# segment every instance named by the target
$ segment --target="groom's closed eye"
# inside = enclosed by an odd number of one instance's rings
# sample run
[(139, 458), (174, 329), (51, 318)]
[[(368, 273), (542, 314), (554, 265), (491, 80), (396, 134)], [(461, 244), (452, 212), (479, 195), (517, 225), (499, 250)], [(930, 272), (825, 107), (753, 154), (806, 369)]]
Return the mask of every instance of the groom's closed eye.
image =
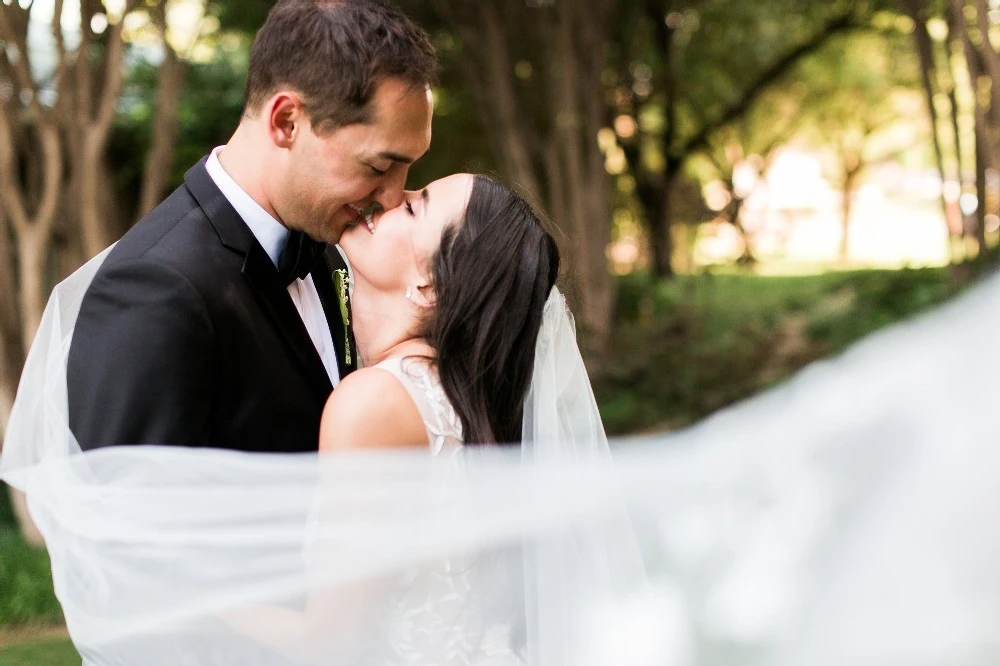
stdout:
[(385, 176), (394, 164), (390, 162), (390, 163), (384, 166), (378, 166), (372, 163), (366, 163), (366, 166), (375, 174), (379, 176)]

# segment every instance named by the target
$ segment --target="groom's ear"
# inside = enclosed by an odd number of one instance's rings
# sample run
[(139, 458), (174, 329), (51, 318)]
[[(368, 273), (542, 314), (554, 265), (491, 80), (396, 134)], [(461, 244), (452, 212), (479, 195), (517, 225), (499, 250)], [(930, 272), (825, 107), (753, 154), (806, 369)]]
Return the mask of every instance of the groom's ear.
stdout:
[(268, 131), (275, 144), (281, 148), (290, 148), (303, 128), (305, 117), (304, 109), (298, 96), (291, 92), (282, 91), (273, 96), (266, 108), (267, 116)]

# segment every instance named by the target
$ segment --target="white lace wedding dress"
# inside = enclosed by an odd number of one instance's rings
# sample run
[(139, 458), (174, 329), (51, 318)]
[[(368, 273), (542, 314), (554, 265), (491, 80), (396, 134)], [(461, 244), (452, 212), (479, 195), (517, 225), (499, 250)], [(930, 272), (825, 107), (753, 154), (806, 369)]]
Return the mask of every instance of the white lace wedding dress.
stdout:
[[(361, 663), (386, 665), (393, 664), (505, 666), (525, 663), (515, 653), (516, 631), (509, 616), (504, 617), (502, 609), (490, 607), (489, 591), (502, 582), (494, 580), (487, 586), (482, 585), (484, 575), (498, 576), (495, 562), (485, 562), (483, 556), (469, 554), (434, 560), (412, 567), (401, 575), (401, 581), (394, 581), (394, 589), (401, 591), (390, 598), (378, 630), (383, 639), (372, 642), (380, 647), (377, 654), (367, 654)], [(434, 366), (429, 360), (419, 357), (397, 358), (387, 359), (374, 366), (391, 374), (404, 386), (417, 407), (425, 426), (432, 455), (449, 465), (461, 466), (460, 459), (455, 455), (463, 446), (462, 423), (446, 394)]]

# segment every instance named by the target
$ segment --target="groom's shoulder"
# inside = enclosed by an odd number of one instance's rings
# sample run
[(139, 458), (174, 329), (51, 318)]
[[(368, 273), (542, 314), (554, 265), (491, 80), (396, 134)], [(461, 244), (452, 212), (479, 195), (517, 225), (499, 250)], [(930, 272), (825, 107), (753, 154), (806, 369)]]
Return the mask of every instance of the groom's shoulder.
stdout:
[(198, 282), (211, 282), (218, 279), (220, 264), (229, 254), (219, 241), (209, 218), (185, 186), (181, 185), (158, 206), (140, 220), (121, 237), (99, 272), (108, 275), (124, 266), (141, 267), (161, 267), (185, 276), (188, 280)]

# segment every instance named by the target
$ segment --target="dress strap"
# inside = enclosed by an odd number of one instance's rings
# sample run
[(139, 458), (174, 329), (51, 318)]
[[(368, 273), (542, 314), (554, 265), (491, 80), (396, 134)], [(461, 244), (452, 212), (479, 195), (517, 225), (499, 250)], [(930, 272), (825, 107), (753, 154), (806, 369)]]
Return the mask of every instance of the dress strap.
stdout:
[(442, 386), (432, 361), (422, 357), (392, 357), (382, 361), (375, 366), (393, 374), (403, 385), (416, 405), (426, 428), (431, 451), (435, 455), (446, 449), (452, 449), (462, 445), (462, 424)]

